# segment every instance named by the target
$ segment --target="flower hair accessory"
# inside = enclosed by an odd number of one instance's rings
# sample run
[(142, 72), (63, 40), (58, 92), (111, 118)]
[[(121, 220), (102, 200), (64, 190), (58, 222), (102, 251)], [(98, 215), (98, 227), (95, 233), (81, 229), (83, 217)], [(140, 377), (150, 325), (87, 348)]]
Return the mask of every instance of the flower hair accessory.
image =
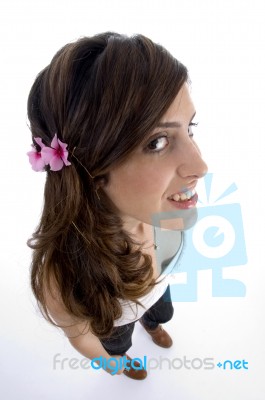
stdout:
[(61, 170), (64, 166), (68, 166), (72, 164), (68, 160), (68, 155), (67, 144), (62, 142), (57, 138), (57, 134), (55, 134), (50, 147), (44, 145), (41, 138), (34, 138), (34, 141), (40, 146), (41, 150), (39, 152), (32, 144), (33, 150), (27, 153), (31, 165), (33, 170), (38, 172), (40, 171), (44, 171), (46, 165), (49, 165), (52, 171), (57, 171)]

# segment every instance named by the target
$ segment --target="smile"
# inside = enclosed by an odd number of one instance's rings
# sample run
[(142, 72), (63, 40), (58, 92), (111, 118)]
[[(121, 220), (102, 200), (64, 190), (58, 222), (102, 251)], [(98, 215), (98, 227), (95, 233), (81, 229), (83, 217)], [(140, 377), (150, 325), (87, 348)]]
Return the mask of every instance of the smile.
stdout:
[(185, 201), (191, 199), (196, 193), (195, 189), (191, 190), (189, 190), (185, 192), (179, 194), (175, 194), (169, 197), (169, 200), (173, 200), (177, 202), (180, 201)]
[(181, 193), (179, 193), (171, 195), (168, 199), (173, 206), (178, 209), (187, 209), (195, 207), (198, 200), (198, 195), (194, 189)]

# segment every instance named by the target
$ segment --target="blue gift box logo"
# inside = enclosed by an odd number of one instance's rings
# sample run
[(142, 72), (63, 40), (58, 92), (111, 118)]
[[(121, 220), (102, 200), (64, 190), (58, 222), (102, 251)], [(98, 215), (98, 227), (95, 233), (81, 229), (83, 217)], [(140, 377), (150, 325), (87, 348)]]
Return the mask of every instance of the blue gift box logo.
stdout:
[[(219, 205), (209, 205), (209, 199), (213, 174), (207, 174), (204, 179), (205, 189), (207, 196), (207, 203), (197, 208), (197, 221), (191, 228), (185, 231), (184, 236), (184, 246), (179, 260), (174, 269), (174, 274), (186, 272), (187, 279), (185, 284), (171, 284), (171, 297), (172, 301), (181, 301), (188, 302), (197, 301), (197, 275), (199, 270), (212, 270), (212, 297), (244, 297), (246, 294), (246, 287), (244, 283), (235, 279), (223, 279), (223, 268), (243, 265), (247, 263), (247, 258), (242, 217), (240, 204), (236, 203)], [(237, 189), (236, 185), (232, 184), (215, 202), (219, 201)]]

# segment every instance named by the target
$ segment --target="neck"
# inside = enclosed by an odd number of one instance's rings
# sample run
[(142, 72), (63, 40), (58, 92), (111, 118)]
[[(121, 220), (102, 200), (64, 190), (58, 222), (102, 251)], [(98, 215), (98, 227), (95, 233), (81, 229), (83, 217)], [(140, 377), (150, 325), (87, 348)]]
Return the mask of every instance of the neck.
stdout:
[(132, 218), (124, 220), (123, 228), (130, 234), (130, 236), (138, 242), (143, 244), (149, 247), (154, 247), (154, 228), (153, 226)]
[(123, 217), (125, 216), (122, 216), (123, 224), (123, 228), (129, 233), (135, 234), (140, 233), (143, 231), (143, 227), (145, 224), (141, 221), (129, 216)]

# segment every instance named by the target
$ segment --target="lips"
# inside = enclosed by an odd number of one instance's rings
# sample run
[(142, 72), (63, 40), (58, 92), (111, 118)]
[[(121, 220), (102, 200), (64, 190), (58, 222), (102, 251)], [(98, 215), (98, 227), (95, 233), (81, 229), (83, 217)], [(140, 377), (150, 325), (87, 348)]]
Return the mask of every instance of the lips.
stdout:
[(196, 206), (196, 204), (198, 200), (198, 196), (195, 190), (196, 189), (190, 189), (184, 192), (178, 193), (171, 195), (168, 199), (175, 208), (180, 209), (188, 209)]
[(177, 202), (180, 201), (184, 201), (189, 200), (194, 196), (196, 192), (195, 189), (193, 189), (185, 192), (174, 194), (169, 197), (169, 200), (173, 200)]

